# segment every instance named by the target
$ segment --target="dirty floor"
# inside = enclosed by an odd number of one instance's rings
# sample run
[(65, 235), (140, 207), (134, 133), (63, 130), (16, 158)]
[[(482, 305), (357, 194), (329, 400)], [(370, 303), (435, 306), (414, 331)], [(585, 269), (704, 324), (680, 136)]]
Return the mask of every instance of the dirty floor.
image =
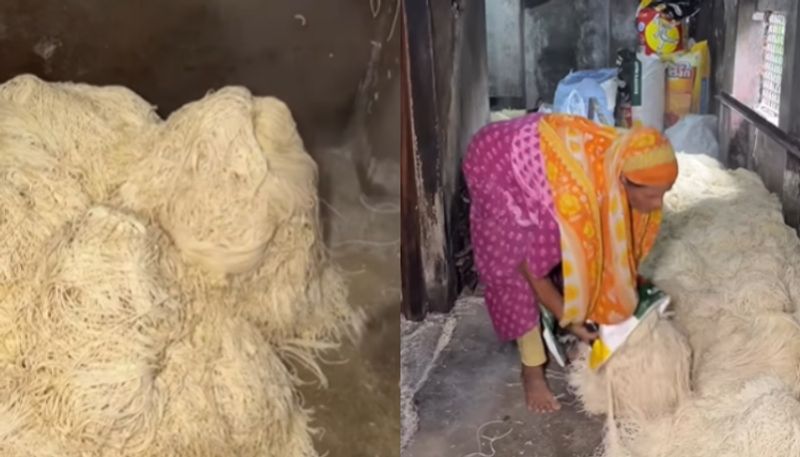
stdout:
[[(398, 316), (400, 304), (399, 238), (400, 234), (399, 198), (395, 196), (362, 196), (354, 168), (344, 149), (329, 149), (314, 154), (320, 168), (321, 210), (330, 252), (344, 270), (350, 285), (350, 302), (366, 313), (367, 323), (362, 339), (357, 345), (347, 344), (339, 352), (328, 355), (333, 363), (323, 367), (329, 382), (328, 390), (309, 385), (301, 390), (307, 405), (315, 409), (315, 425), (323, 430), (317, 437), (317, 448), (321, 455), (332, 457), (399, 457), (399, 357), (400, 349)], [(399, 188), (399, 175), (396, 181)]]
[(540, 457), (590, 457), (602, 441), (602, 418), (590, 418), (577, 411), (575, 399), (567, 393), (563, 370), (556, 368), (548, 368), (548, 376), (563, 405), (561, 412), (549, 415), (538, 415), (528, 412), (524, 405), (516, 348), (512, 344), (499, 344), (493, 332), (481, 299), (469, 298), (457, 305), (458, 321), (449, 344), (441, 353), (426, 382), (416, 395), (415, 402), (419, 419), (419, 429), (403, 453), (403, 457), (513, 457), (517, 456)]

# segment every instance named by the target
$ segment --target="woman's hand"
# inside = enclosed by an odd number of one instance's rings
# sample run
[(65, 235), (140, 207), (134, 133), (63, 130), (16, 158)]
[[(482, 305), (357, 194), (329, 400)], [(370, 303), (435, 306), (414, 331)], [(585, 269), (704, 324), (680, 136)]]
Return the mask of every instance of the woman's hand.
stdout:
[(598, 333), (589, 329), (583, 324), (571, 324), (568, 328), (568, 330), (580, 339), (580, 340), (589, 345), (591, 345), (596, 338), (598, 338)]

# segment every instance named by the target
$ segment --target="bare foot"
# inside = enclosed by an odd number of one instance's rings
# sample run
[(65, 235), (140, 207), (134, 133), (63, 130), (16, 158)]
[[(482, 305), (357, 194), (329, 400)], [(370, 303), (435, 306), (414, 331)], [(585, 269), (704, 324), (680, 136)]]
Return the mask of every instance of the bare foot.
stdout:
[(560, 410), (561, 406), (548, 386), (544, 374), (544, 366), (527, 367), (523, 365), (522, 370), (522, 375), (527, 407), (531, 411), (539, 413), (550, 413)]

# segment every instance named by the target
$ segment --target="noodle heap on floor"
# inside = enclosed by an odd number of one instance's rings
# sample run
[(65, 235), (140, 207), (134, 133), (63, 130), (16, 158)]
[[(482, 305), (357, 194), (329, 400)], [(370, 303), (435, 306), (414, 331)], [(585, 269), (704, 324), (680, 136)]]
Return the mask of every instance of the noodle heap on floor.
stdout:
[(0, 404), (0, 455), (41, 457), (100, 456), (254, 456), (316, 457), (311, 438), (310, 414), (295, 391), (304, 366), (320, 376), (317, 354), (360, 332), (361, 315), (346, 304), (346, 288), (335, 265), (328, 258), (320, 236), (316, 164), (306, 152), (288, 108), (276, 98), (254, 97), (244, 88), (228, 87), (187, 105), (162, 122), (148, 103), (126, 88), (45, 82), (26, 74), (0, 85)]
[(800, 297), (800, 242), (794, 230), (785, 225), (777, 197), (769, 193), (756, 175), (746, 170), (724, 170), (716, 161), (704, 156), (679, 154), (681, 174), (675, 187), (665, 200), (665, 224), (655, 252), (651, 256), (644, 272), (673, 297), (673, 319), (648, 318), (600, 373), (592, 373), (580, 361), (573, 366), (569, 381), (588, 413), (608, 414), (605, 444), (598, 454), (607, 457), (776, 457), (800, 455), (800, 325), (797, 320)]

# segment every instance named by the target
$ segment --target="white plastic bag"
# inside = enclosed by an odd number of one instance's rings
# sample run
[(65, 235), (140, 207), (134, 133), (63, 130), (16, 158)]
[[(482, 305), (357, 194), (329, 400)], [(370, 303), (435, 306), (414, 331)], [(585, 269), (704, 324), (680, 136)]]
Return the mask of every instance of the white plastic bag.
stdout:
[(664, 128), (666, 85), (666, 67), (662, 60), (657, 56), (647, 56), (642, 53), (638, 53), (637, 58), (641, 64), (641, 104), (634, 104), (632, 108), (633, 125), (642, 125), (654, 128), (662, 132)]
[(682, 118), (678, 123), (666, 130), (665, 134), (671, 143), (675, 151), (685, 152), (689, 154), (703, 154), (719, 160), (719, 145), (717, 135), (717, 117), (713, 115), (702, 115), (690, 114)]
[(581, 116), (589, 118), (596, 122), (608, 125), (614, 125), (614, 113), (618, 88), (617, 79), (618, 70), (614, 68), (587, 70), (572, 72), (562, 79), (557, 86), (554, 102), (554, 112)]

